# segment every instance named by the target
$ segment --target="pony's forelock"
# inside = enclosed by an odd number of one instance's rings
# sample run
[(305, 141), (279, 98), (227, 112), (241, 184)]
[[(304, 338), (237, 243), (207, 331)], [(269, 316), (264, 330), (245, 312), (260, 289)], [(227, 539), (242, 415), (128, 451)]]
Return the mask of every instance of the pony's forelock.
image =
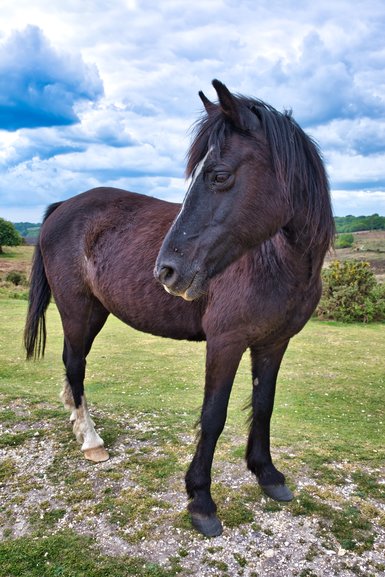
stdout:
[[(233, 95), (241, 110), (249, 110), (257, 116), (270, 150), (273, 168), (286, 202), (290, 203), (293, 213), (298, 206), (305, 203), (307, 207), (306, 228), (310, 228), (314, 231), (311, 243), (323, 239), (328, 246), (331, 242), (334, 234), (334, 223), (332, 215), (328, 180), (320, 153), (316, 144), (300, 127), (293, 118), (291, 109), (280, 112), (270, 105), (260, 100), (239, 95)], [(210, 147), (222, 151), (230, 130), (234, 130), (218, 104), (210, 110), (209, 114), (204, 114), (193, 126), (193, 139), (187, 155), (186, 176), (191, 176), (207, 153)]]

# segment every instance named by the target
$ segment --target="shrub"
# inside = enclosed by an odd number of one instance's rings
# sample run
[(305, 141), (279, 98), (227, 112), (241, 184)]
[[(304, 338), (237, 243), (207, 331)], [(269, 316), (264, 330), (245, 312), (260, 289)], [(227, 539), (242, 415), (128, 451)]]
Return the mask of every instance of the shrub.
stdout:
[(27, 285), (27, 281), (26, 276), (25, 274), (17, 271), (12, 271), (7, 274), (5, 281), (10, 282), (16, 286), (25, 286)]
[(354, 238), (353, 234), (349, 233), (341, 233), (343, 234), (338, 234), (335, 241), (335, 248), (351, 248), (354, 242)]
[(316, 313), (319, 318), (326, 320), (335, 320), (345, 322), (362, 322), (385, 321), (385, 285), (377, 283), (375, 276), (368, 263), (353, 260), (343, 262), (337, 261), (332, 262), (329, 267), (323, 271), (323, 294)]

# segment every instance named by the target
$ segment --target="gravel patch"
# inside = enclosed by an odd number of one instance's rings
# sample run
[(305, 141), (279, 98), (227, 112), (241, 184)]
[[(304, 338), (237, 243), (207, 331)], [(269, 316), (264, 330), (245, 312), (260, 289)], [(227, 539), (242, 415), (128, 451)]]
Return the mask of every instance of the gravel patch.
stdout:
[[(223, 535), (214, 539), (204, 538), (189, 527), (185, 514), (186, 504), (183, 473), (173, 473), (154, 491), (147, 490), (145, 485), (138, 486), (137, 476), (140, 465), (130, 468), (130, 458), (146, 449), (150, 459), (162, 454), (162, 447), (157, 446), (151, 452), (151, 442), (136, 439), (134, 432), (152, 431), (154, 427), (143, 418), (129, 416), (130, 427), (115, 441), (110, 461), (96, 465), (84, 461), (80, 451), (75, 451), (70, 428), (64, 424), (57, 435), (58, 420), (41, 421), (29, 424), (30, 436), (18, 445), (0, 447), (0, 463), (9, 467), (9, 474), (0, 479), (0, 539), (15, 538), (29, 534), (40, 520), (44, 523), (44, 512), (58, 510), (62, 513), (53, 526), (47, 527), (47, 534), (65, 529), (92, 536), (99, 551), (112, 556), (134, 556), (167, 567), (178, 565), (181, 575), (264, 577), (351, 577), (359, 575), (367, 577), (385, 577), (385, 500), (366, 499), (363, 505), (370, 508), (374, 542), (369, 550), (358, 552), (344, 549), (327, 526), (327, 520), (318, 514), (294, 515), (290, 507), (268, 512), (269, 500), (261, 495), (246, 502), (254, 521), (234, 526), (224, 526)], [(254, 482), (251, 475), (240, 463), (216, 462), (213, 477), (223, 493), (230, 492), (221, 505), (224, 506)], [(100, 507), (108, 495), (118, 498), (123, 495), (128, 503), (130, 494), (140, 505), (140, 499), (151, 498), (148, 505), (123, 523), (117, 522), (114, 509)], [(346, 465), (346, 483), (334, 488), (335, 498), (329, 500), (329, 504), (338, 509), (340, 503), (358, 505), (355, 487)], [(327, 489), (309, 476), (304, 476), (297, 482), (297, 492)], [(25, 421), (22, 428), (18, 425), (0, 428), (0, 434), (26, 431)], [(183, 463), (191, 449), (192, 437), (184, 436), (185, 453), (180, 459)], [(375, 472), (384, 479), (385, 469)], [(67, 444), (62, 443), (68, 432)]]

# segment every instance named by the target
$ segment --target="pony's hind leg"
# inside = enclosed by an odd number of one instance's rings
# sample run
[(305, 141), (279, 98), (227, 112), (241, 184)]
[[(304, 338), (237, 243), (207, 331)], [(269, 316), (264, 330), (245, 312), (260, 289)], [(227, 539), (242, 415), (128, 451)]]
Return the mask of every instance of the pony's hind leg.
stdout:
[(251, 346), (252, 374), (253, 381), (252, 404), (252, 414), (250, 430), (246, 454), (247, 465), (250, 471), (255, 474), (262, 489), (268, 496), (278, 501), (291, 501), (294, 495), (285, 484), (285, 476), (276, 469), (272, 461), (270, 450), (270, 423), (274, 402), (276, 381), (280, 365), (288, 343), (287, 342), (268, 352), (265, 350), (261, 352)]
[(104, 447), (104, 442), (95, 429), (95, 424), (90, 416), (84, 392), (81, 398), (80, 405), (76, 408), (71, 386), (67, 377), (65, 377), (62, 391), (60, 397), (65, 407), (71, 411), (70, 417), (70, 421), (73, 425), (73, 431), (78, 442), (82, 445), (81, 449), (84, 453), (86, 459), (96, 462), (105, 461), (110, 457)]
[(77, 417), (75, 405), (74, 401), (71, 387), (67, 377), (64, 378), (62, 393), (60, 393), (60, 398), (63, 403), (65, 408), (71, 412), (70, 416), (70, 420), (73, 424)]
[(103, 439), (96, 432), (94, 423), (90, 416), (84, 391), (84, 382), (86, 363), (86, 358), (95, 337), (106, 321), (108, 313), (101, 304), (96, 301), (88, 308), (84, 325), (81, 318), (63, 320), (63, 326), (65, 337), (63, 356), (63, 360), (66, 370), (66, 375), (61, 398), (64, 404), (71, 412), (70, 420), (73, 424), (73, 430), (86, 459), (96, 462), (106, 461), (109, 457), (108, 453), (104, 447)]

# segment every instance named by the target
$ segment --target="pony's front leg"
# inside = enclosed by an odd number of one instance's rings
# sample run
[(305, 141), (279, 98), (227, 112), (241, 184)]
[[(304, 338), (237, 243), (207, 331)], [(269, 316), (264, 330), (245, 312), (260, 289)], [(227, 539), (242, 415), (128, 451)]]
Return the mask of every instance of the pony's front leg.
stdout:
[(252, 372), (253, 383), (252, 402), (252, 417), (246, 454), (247, 466), (256, 476), (261, 487), (267, 495), (278, 501), (291, 501), (294, 495), (285, 484), (285, 476), (277, 470), (273, 464), (270, 451), (270, 422), (273, 409), (276, 383), (278, 373), (282, 359), (287, 347), (288, 341), (282, 345), (272, 350), (261, 350), (251, 347)]
[(226, 344), (224, 339), (217, 338), (208, 340), (206, 355), (206, 375), (205, 392), (200, 421), (200, 436), (195, 455), (186, 475), (186, 488), (188, 495), (191, 500), (188, 507), (194, 527), (203, 534), (210, 537), (217, 536), (222, 533), (222, 525), (215, 513), (217, 508), (212, 498), (210, 490), (211, 484), (211, 470), (214, 453), (217, 441), (223, 429), (226, 419), (228, 402), (234, 378), (242, 355), (246, 347), (238, 343)]

